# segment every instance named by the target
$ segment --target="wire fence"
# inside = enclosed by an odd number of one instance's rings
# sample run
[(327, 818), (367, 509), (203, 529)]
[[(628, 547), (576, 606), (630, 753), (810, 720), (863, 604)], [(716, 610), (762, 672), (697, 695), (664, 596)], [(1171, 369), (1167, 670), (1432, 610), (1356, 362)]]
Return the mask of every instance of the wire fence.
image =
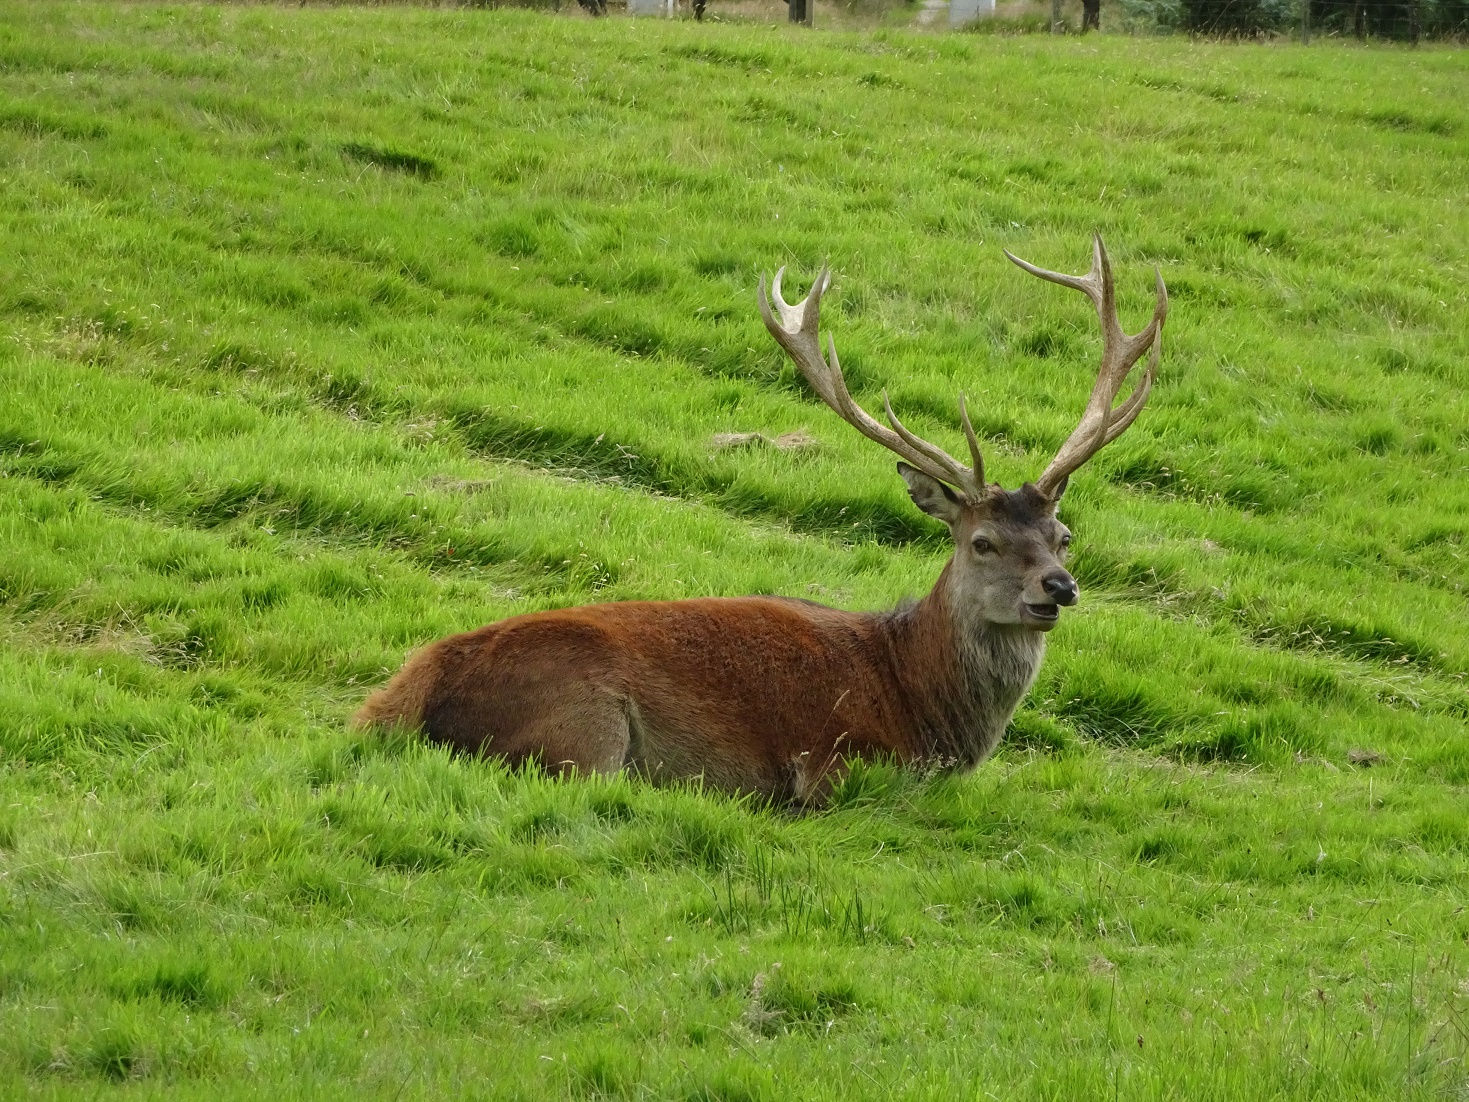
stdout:
[[(1124, 30), (1140, 33), (1176, 32), (1219, 37), (1352, 37), (1399, 41), (1445, 40), (1469, 43), (1469, 0), (1105, 0), (1078, 0), (1063, 0), (1052, 0), (1050, 28), (1057, 31)], [(557, 9), (576, 5), (597, 16), (625, 10), (632, 14), (672, 16), (684, 11), (696, 18), (705, 17), (706, 0), (365, 0), (369, 3), (443, 3), (473, 7), (509, 6)], [(1046, 7), (1034, 4), (1023, 15), (995, 15), (995, 0), (969, 0), (963, 7), (973, 18), (949, 20), (979, 31), (992, 22), (998, 30), (1047, 29)], [(834, 0), (837, 8), (878, 19), (891, 9), (909, 6), (934, 7), (919, 0)], [(812, 25), (817, 0), (784, 0), (789, 20)], [(708, 11), (719, 13), (721, 0), (708, 0)], [(301, 0), (329, 4), (364, 0)]]

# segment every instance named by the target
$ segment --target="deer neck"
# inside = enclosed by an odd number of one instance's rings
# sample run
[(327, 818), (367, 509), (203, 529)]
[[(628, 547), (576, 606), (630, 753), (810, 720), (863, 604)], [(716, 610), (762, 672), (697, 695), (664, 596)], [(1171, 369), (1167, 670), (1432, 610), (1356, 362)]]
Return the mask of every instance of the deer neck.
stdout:
[(905, 692), (923, 756), (962, 768), (973, 767), (992, 753), (1039, 668), (1045, 651), (1045, 634), (1017, 626), (988, 623), (973, 615), (958, 594), (950, 561), (929, 596), (894, 615), (890, 621), (894, 667)]

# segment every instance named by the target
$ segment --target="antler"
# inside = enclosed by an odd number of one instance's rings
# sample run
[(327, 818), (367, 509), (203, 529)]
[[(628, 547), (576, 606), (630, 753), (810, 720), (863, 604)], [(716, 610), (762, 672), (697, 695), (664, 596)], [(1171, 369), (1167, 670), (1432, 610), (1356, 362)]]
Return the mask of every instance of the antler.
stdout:
[[(1103, 331), (1102, 361), (1099, 375), (1079, 424), (1034, 484), (1048, 497), (1055, 499), (1064, 490), (1068, 477), (1100, 449), (1120, 436), (1132, 424), (1148, 398), (1155, 377), (1161, 351), (1161, 334), (1168, 307), (1167, 293), (1160, 272), (1156, 272), (1156, 304), (1152, 319), (1142, 331), (1129, 337), (1121, 328), (1117, 314), (1111, 266), (1100, 234), (1094, 234), (1094, 253), (1091, 269), (1086, 276), (1073, 276), (1041, 269), (1005, 251), (1005, 255), (1023, 269), (1045, 280), (1082, 291), (1095, 304)], [(1142, 377), (1126, 400), (1114, 407), (1116, 396), (1139, 359), (1148, 349), (1152, 350)]]
[(884, 410), (891, 429), (872, 418), (850, 396), (841, 371), (833, 338), (828, 338), (829, 360), (821, 354), (818, 327), (820, 298), (830, 284), (830, 269), (824, 265), (806, 298), (795, 306), (785, 303), (780, 292), (784, 266), (775, 273), (770, 290), (779, 319), (773, 314), (762, 273), (759, 290), (759, 307), (767, 328), (823, 401), (864, 436), (884, 446), (922, 472), (957, 489), (973, 502), (984, 496), (984, 472), (979, 444), (969, 419), (963, 394), (959, 399), (960, 417), (974, 466), (966, 467), (941, 449), (909, 431), (894, 414), (885, 389), (883, 393)]

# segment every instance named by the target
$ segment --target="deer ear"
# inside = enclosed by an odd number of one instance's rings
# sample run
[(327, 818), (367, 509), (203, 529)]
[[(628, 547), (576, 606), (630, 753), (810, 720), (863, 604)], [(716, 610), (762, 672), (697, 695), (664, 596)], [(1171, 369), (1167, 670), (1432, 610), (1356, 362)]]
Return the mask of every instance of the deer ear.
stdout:
[(958, 522), (963, 504), (956, 494), (943, 483), (903, 462), (898, 462), (897, 469), (907, 485), (910, 497), (920, 510), (952, 527)]

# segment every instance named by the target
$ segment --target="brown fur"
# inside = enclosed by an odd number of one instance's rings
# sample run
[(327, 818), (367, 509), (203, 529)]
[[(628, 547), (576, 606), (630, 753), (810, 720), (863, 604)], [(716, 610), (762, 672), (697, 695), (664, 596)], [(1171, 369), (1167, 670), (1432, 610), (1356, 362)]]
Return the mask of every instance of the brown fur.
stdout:
[[(716, 788), (755, 793), (778, 802), (820, 802), (849, 757), (877, 756), (968, 769), (990, 754), (1039, 666), (1049, 623), (1034, 623), (1021, 609), (1021, 601), (1045, 601), (1043, 579), (1071, 578), (1060, 566), (1062, 526), (1054, 520), (1054, 504), (1028, 487), (1010, 494), (996, 488), (978, 505), (957, 499), (922, 474), (904, 469), (915, 502), (949, 524), (957, 549), (931, 594), (916, 604), (885, 614), (851, 613), (791, 599), (764, 597), (604, 604), (517, 616), (430, 644), (365, 703), (354, 719), (359, 725), (407, 725), (453, 747), (559, 770), (609, 772), (628, 767), (654, 779), (700, 778)], [(971, 542), (983, 532), (992, 546), (981, 554)]]

